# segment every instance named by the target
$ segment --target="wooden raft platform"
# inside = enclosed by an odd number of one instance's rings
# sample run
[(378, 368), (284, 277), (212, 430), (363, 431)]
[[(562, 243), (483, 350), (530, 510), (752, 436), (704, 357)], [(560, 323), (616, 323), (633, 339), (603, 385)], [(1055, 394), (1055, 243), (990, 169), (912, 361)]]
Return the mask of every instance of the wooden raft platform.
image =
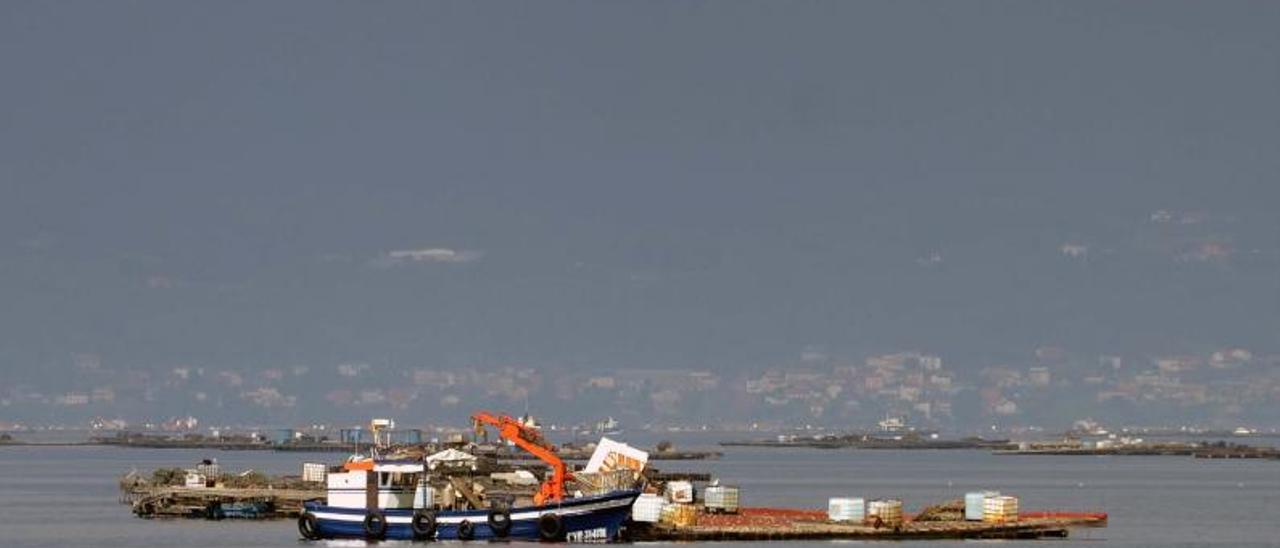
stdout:
[(666, 524), (634, 524), (628, 526), (625, 539), (635, 541), (690, 541), (831, 540), (836, 539), (869, 540), (952, 539), (1027, 539), (1068, 537), (1068, 529), (1075, 527), (1106, 527), (1107, 515), (1099, 513), (1027, 512), (1020, 521), (1009, 523), (992, 523), (961, 521), (907, 521), (896, 527), (880, 527), (827, 521), (825, 513), (819, 511), (745, 508), (737, 515), (699, 515), (697, 524), (689, 526), (677, 526)]
[(272, 519), (296, 517), (301, 513), (305, 501), (325, 498), (325, 490), (249, 488), (197, 488), (167, 486), (145, 488), (130, 492), (127, 501), (135, 514), (145, 518), (160, 517), (221, 519), (225, 517), (239, 517), (257, 519)]

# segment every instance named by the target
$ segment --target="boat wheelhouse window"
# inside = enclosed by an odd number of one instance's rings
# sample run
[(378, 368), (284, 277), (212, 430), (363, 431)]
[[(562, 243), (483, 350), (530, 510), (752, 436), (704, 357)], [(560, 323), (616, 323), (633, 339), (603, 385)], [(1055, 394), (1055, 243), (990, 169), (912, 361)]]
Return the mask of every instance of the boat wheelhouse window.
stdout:
[(384, 487), (399, 487), (404, 486), (413, 487), (417, 485), (418, 481), (417, 476), (420, 474), (407, 472), (379, 472), (379, 486)]

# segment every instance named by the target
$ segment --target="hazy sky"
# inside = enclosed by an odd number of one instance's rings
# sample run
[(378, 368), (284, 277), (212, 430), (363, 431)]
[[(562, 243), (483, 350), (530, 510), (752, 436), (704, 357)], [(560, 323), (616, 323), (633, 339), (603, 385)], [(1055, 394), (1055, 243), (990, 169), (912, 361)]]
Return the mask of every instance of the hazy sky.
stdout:
[(316, 362), (374, 358), (418, 365), (529, 364), (728, 367), (788, 360), (809, 345), (852, 354), (915, 348), (981, 359), (1024, 356), (1040, 344), (1144, 352), (1236, 345), (1280, 351), (1280, 3), (1272, 2), (191, 2), (10, 2), (0, 2), (0, 366), (13, 371), (93, 351), (112, 364)]

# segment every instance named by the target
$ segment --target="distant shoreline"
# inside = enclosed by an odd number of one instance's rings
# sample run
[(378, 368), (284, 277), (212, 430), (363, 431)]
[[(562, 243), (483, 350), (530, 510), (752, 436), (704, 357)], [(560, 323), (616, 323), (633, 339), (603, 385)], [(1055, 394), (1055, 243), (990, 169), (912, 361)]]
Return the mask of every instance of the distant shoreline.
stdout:
[[(284, 444), (241, 442), (232, 442), (123, 438), (97, 438), (86, 441), (48, 442), (31, 442), (19, 440), (0, 441), (0, 447), (116, 447), (136, 449), (168, 450), (172, 449), (242, 451), (303, 452), (320, 453), (355, 453), (358, 449), (351, 444), (331, 443), (292, 443)], [(711, 460), (720, 458), (723, 454), (718, 451), (654, 451), (649, 452), (651, 460)], [(584, 461), (590, 457), (590, 453), (576, 449), (561, 450), (562, 459)], [(531, 460), (532, 457), (517, 453), (507, 453), (487, 455), (502, 460)]]
[(792, 448), (796, 447), (826, 449), (877, 449), (900, 450), (941, 450), (964, 449), (1016, 449), (1018, 445), (1006, 440), (989, 440), (972, 438), (955, 440), (943, 440), (919, 438), (910, 438), (898, 439), (863, 436), (849, 436), (837, 438), (806, 438), (783, 440), (736, 440), (719, 442), (721, 446), (735, 447)]
[(31, 442), (15, 440), (9, 441), (0, 441), (0, 447), (65, 447), (88, 446), (99, 446), (103, 444), (90, 441), (74, 442)]

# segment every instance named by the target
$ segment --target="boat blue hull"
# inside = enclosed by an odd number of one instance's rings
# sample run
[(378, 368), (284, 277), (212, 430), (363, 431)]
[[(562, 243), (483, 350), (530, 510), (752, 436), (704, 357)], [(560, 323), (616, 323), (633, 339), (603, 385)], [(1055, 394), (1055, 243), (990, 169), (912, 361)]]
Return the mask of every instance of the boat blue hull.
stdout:
[[(529, 507), (518, 507), (510, 509), (511, 529), (507, 537), (498, 537), (487, 522), (488, 511), (441, 511), (436, 514), (435, 540), (484, 540), (498, 538), (529, 540), (540, 540), (538, 520), (543, 514), (554, 513), (563, 521), (566, 541), (609, 541), (617, 538), (623, 523), (629, 518), (632, 505), (639, 491), (620, 491), (604, 495), (571, 499), (558, 504)], [(317, 504), (308, 504), (305, 511), (316, 517), (315, 534), (323, 539), (368, 539), (364, 526), (365, 509), (335, 508)], [(386, 539), (399, 540), (415, 540), (411, 525), (414, 509), (387, 509), (382, 511), (387, 519)], [(459, 539), (459, 525), (465, 520), (472, 524), (473, 536), (469, 539)]]

